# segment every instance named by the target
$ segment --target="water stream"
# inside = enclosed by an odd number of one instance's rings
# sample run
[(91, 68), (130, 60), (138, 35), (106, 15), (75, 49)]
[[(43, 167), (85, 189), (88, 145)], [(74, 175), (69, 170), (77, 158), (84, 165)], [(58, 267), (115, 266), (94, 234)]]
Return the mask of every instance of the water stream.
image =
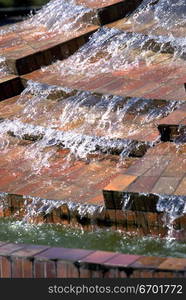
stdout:
[[(12, 133), (22, 139), (25, 135), (39, 137), (27, 145), (22, 155), (31, 162), (28, 169), (31, 174), (39, 174), (44, 167), (50, 167), (51, 159), (56, 155), (59, 145), (69, 150), (61, 171), (71, 163), (78, 159), (89, 161), (89, 154), (100, 154), (101, 150), (108, 155), (108, 148), (116, 148), (121, 150), (119, 154), (122, 160), (129, 156), (131, 149), (131, 139), (145, 128), (155, 128), (157, 120), (168, 114), (181, 105), (179, 101), (160, 101), (145, 99), (106, 95), (93, 94), (89, 92), (75, 91), (69, 89), (43, 85), (29, 81), (28, 86), (14, 104), (17, 112), (10, 115), (8, 119), (0, 121), (0, 149), (3, 156), (11, 150), (16, 151), (19, 141), (12, 139), (9, 134)], [(172, 53), (164, 54), (164, 58), (171, 58), (173, 62), (177, 60), (181, 66), (185, 51), (185, 37), (179, 37), (173, 27), (185, 29), (185, 5), (184, 1), (165, 0), (155, 1), (149, 0), (144, 2), (127, 22), (134, 22), (134, 27), (149, 22), (154, 24), (146, 36), (138, 32), (124, 32), (117, 29), (103, 27), (91, 36), (90, 41), (68, 59), (53, 65), (53, 72), (58, 72), (61, 77), (68, 76), (75, 80), (78, 75), (79, 80), (85, 76), (91, 78), (103, 74), (133, 70), (139, 66), (152, 64), (164, 51), (164, 46), (168, 44)], [(74, 4), (74, 1), (63, 1), (55, 0), (50, 2), (34, 16), (24, 22), (25, 29), (29, 30), (36, 25), (39, 32), (33, 33), (42, 39), (49, 36), (48, 32), (68, 34), (69, 30), (79, 31), (86, 24), (94, 24), (97, 16), (93, 10)], [(158, 211), (165, 212), (165, 223), (169, 228), (169, 236), (172, 236), (172, 224), (175, 219), (185, 213), (185, 203), (182, 199), (175, 197), (166, 198), (160, 197), (157, 207)], [(63, 202), (46, 201), (34, 197), (27, 206), (28, 210), (24, 222), (31, 216), (43, 211), (48, 212), (55, 207), (61, 206)], [(119, 246), (114, 247), (108, 246), (106, 250), (130, 251), (130, 245), (126, 249), (127, 242), (123, 243), (123, 239), (118, 232)], [(1, 36), (12, 31), (21, 31), (23, 25), (14, 25), (5, 30), (0, 31)], [(155, 41), (161, 47), (155, 52), (147, 47), (149, 40)], [(75, 206), (74, 209), (80, 209), (82, 214), (87, 212), (88, 208), (93, 214), (95, 207), (83, 206), (79, 208)], [(0, 60), (0, 73), (5, 74), (5, 61), (3, 56)], [(159, 36), (156, 30), (160, 30), (160, 26), (165, 30), (169, 30), (171, 34)], [(19, 223), (7, 223), (10, 230), (19, 230)], [(179, 256), (185, 246), (178, 249), (174, 247), (175, 255)], [(54, 246), (61, 242), (61, 237), (54, 237)], [(34, 231), (28, 226), (29, 237), (25, 241), (30, 241), (30, 234)], [(3, 194), (0, 205), (6, 205)], [(148, 251), (144, 248), (145, 238), (142, 243), (146, 255)], [(51, 229), (51, 237), (57, 233)], [(10, 237), (14, 237), (15, 232), (10, 232)], [(83, 233), (83, 241), (88, 237)], [(21, 232), (19, 241), (23, 241)], [(161, 251), (158, 247), (158, 255), (161, 255)], [(109, 237), (109, 241), (113, 241), (113, 237)], [(45, 241), (41, 238), (37, 243)], [(44, 73), (49, 68), (43, 68)], [(74, 204), (69, 203), (71, 209)], [(165, 247), (165, 252), (170, 250)], [(136, 243), (134, 248), (136, 252)]]

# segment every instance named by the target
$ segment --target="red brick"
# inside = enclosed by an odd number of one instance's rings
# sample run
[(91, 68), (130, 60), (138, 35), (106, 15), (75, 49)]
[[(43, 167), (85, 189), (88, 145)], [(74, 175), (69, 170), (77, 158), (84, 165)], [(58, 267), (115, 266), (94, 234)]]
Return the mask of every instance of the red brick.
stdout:
[(0, 255), (3, 256), (9, 256), (14, 252), (23, 248), (24, 248), (24, 245), (9, 243), (7, 244), (6, 244), (0, 247)]
[(152, 176), (140, 176), (142, 177), (138, 177), (138, 179), (127, 188), (126, 191), (130, 192), (145, 193), (150, 193), (150, 192), (157, 181), (158, 179), (158, 177)]
[(178, 271), (182, 270), (185, 271), (186, 269), (186, 259), (180, 258), (168, 258), (162, 262), (159, 266), (158, 268), (162, 270), (167, 270)]
[(79, 277), (79, 273), (78, 269), (73, 263), (66, 261), (60, 261), (60, 259), (57, 263), (57, 277), (60, 278), (77, 278)]
[(112, 266), (122, 267), (126, 267), (130, 265), (140, 258), (140, 256), (136, 255), (120, 254), (119, 254), (114, 257), (106, 261), (105, 265)]
[(0, 257), (0, 278), (11, 278), (11, 260), (10, 262), (9, 258), (1, 256)]
[(137, 268), (144, 269), (155, 269), (166, 260), (166, 258), (160, 257), (143, 256), (141, 257), (133, 263), (130, 266), (135, 269), (139, 269)]
[(116, 254), (112, 252), (96, 251), (91, 254), (80, 260), (81, 262), (93, 264), (103, 264), (107, 261), (116, 256)]
[(85, 257), (89, 255), (92, 251), (78, 249), (56, 248), (51, 248), (35, 256), (35, 259), (40, 260), (60, 260), (75, 261), (73, 262), (80, 260)]

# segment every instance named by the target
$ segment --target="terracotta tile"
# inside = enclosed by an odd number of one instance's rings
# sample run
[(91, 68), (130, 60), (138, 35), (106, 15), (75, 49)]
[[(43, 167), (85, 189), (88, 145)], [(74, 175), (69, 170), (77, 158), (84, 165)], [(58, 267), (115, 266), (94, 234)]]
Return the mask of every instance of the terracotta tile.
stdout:
[(128, 185), (132, 183), (136, 178), (136, 176), (128, 175), (120, 175), (116, 177), (109, 185), (104, 188), (104, 190), (109, 191), (121, 191), (125, 190)]
[(173, 271), (181, 270), (185, 270), (186, 268), (186, 259), (180, 258), (167, 258), (165, 261), (160, 264), (158, 268), (162, 270), (175, 270)]
[(45, 246), (33, 245), (26, 245), (25, 247), (21, 249), (14, 252), (11, 256), (14, 257), (22, 257), (27, 258), (32, 257), (37, 254), (41, 253), (43, 251), (48, 249), (50, 247)]
[(134, 183), (130, 184), (128, 188), (126, 188), (126, 191), (130, 192), (145, 193), (150, 193), (150, 192), (157, 181), (158, 179), (158, 177), (152, 176), (140, 176), (142, 177), (138, 177), (136, 181)]
[(4, 256), (8, 256), (12, 254), (14, 252), (23, 248), (24, 248), (24, 245), (18, 244), (17, 244), (10, 243), (6, 244), (0, 247), (0, 255)]
[(81, 259), (80, 261), (83, 262), (95, 264), (103, 264), (107, 261), (111, 259), (116, 256), (116, 254), (112, 252), (96, 251), (91, 254), (87, 256), (86, 257)]
[(179, 157), (173, 158), (173, 159), (168, 165), (164, 172), (162, 174), (163, 177), (182, 177), (186, 172), (186, 159), (180, 155)]
[(160, 257), (142, 256), (144, 257), (141, 257), (133, 263), (130, 266), (135, 269), (138, 268), (142, 269), (144, 268), (155, 269), (166, 260), (166, 258)]
[(186, 177), (184, 177), (178, 186), (175, 192), (173, 193), (176, 195), (186, 195)]
[(160, 178), (155, 185), (152, 190), (152, 193), (159, 194), (167, 194), (169, 195), (174, 194), (177, 187), (179, 183), (181, 178), (173, 177), (160, 177)]
[(76, 261), (81, 259), (87, 256), (94, 251), (83, 250), (79, 249), (55, 248), (51, 248), (37, 255), (35, 255), (35, 258), (38, 260), (63, 260)]
[(119, 254), (114, 257), (108, 260), (105, 264), (105, 265), (112, 266), (122, 267), (126, 267), (130, 265), (140, 258), (140, 256), (136, 255), (120, 254)]

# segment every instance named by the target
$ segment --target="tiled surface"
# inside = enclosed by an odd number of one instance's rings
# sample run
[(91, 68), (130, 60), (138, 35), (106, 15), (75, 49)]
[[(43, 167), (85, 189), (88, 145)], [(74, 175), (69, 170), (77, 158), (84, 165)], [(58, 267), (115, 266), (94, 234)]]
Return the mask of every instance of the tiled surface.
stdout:
[(120, 19), (120, 20), (108, 25), (110, 27), (118, 28), (118, 29), (129, 32), (134, 32), (149, 35), (149, 34), (157, 36), (166, 36), (170, 34), (171, 33), (176, 37), (183, 37), (185, 33), (186, 27), (185, 29), (185, 25), (179, 24), (179, 19), (176, 26), (170, 24), (169, 26), (162, 26), (161, 21), (161, 17), (158, 23), (158, 18), (154, 18), (154, 16), (150, 14), (153, 13), (153, 9), (147, 13), (146, 14), (145, 10), (143, 14), (141, 12), (141, 20), (139, 20), (131, 15), (131, 16)]
[[(77, 133), (90, 136), (107, 137), (109, 122), (111, 122), (116, 125), (111, 126), (110, 138), (126, 139), (144, 142), (154, 142), (160, 138), (160, 135), (156, 124), (161, 122), (162, 117), (167, 115), (166, 108), (167, 104), (166, 101), (151, 100), (144, 102), (144, 109), (142, 103), (140, 109), (140, 101), (137, 105), (139, 105), (139, 111), (137, 114), (135, 110), (135, 105), (130, 105), (126, 112), (120, 113), (121, 117), (119, 122), (118, 117), (117, 108), (128, 105), (127, 99), (121, 97), (119, 104), (113, 102), (113, 108), (109, 107), (110, 102), (103, 104), (102, 98), (90, 93), (83, 99), (82, 104), (70, 105), (71, 99), (70, 97), (64, 100), (63, 97), (55, 100), (47, 99), (40, 100), (38, 95), (38, 101), (35, 101), (34, 106), (34, 114), (28, 113), (29, 101), (32, 102), (35, 96), (29, 95), (22, 96), (20, 102), (18, 96), (7, 100), (0, 104), (0, 117), (3, 118), (14, 119), (19, 118), (20, 121), (26, 123), (43, 126), (47, 128), (52, 127), (58, 130), (66, 131), (73, 130)], [(66, 119), (64, 124), (61, 119), (65, 111), (68, 107), (74, 109), (73, 118)], [(149, 120), (149, 116), (156, 108), (156, 115)], [(92, 115), (91, 123), (89, 116), (90, 112)], [(45, 110), (45, 115), (40, 113)], [(110, 101), (114, 99), (112, 95)], [(79, 92), (74, 93), (78, 96)], [(52, 116), (52, 124), (51, 121), (51, 114)]]
[[(141, 0), (134, 0), (132, 3), (127, 0), (123, 1), (119, 0), (99, 1), (80, 1), (82, 0), (76, 2), (93, 10), (84, 15), (80, 20), (75, 20), (75, 25), (67, 31), (60, 33), (56, 30), (51, 32), (45, 25), (34, 25), (34, 19), (30, 21), (25, 21), (19, 24), (17, 28), (14, 28), (10, 31), (8, 31), (0, 37), (0, 55), (3, 55), (6, 59), (6, 63), (8, 66), (9, 71), (15, 74), (24, 74), (37, 69), (42, 66), (47, 65), (58, 59), (63, 59), (69, 56), (87, 41), (89, 35), (98, 29), (97, 25), (101, 24), (102, 25), (118, 19), (124, 16), (136, 8), (140, 1)], [(65, 22), (73, 22), (73, 19), (70, 19)], [(6, 25), (3, 29), (6, 31), (8, 28)]]
[[(122, 183), (119, 176), (114, 179), (109, 185), (104, 188), (104, 194), (107, 208), (115, 204), (111, 204), (110, 200), (111, 194), (114, 201), (121, 207), (124, 200), (121, 201), (123, 195), (127, 193), (131, 194), (134, 199), (142, 206), (134, 209), (144, 209), (144, 207), (141, 203), (140, 199), (144, 202), (147, 210), (156, 210), (156, 204), (158, 199), (156, 195), (186, 196), (186, 187), (185, 183), (186, 173), (186, 151), (185, 144), (176, 145), (175, 143), (161, 143), (148, 150), (144, 157), (140, 159), (130, 167), (127, 170), (122, 176)], [(132, 178), (132, 180), (128, 182), (128, 178)], [(148, 199), (145, 200), (146, 196)]]
[[(186, 155), (185, 140), (175, 144), (170, 142), (178, 142), (185, 135), (186, 117), (185, 101), (186, 97), (184, 82), (186, 83), (185, 60), (172, 55), (172, 46), (168, 43), (163, 46), (162, 53), (158, 53), (162, 44), (153, 40), (146, 40), (142, 48), (140, 44), (130, 44), (126, 52), (126, 42), (131, 39), (130, 32), (142, 39), (153, 33), (159, 36), (167, 35), (167, 31), (146, 20), (142, 26), (131, 25), (129, 17), (108, 25), (106, 34), (110, 35), (108, 28), (120, 30), (113, 36), (103, 36), (104, 40), (103, 47), (90, 42), (85, 47), (69, 57), (87, 41), (90, 34), (97, 30), (98, 26), (86, 23), (83, 29), (71, 31), (71, 35), (48, 32), (45, 27), (32, 28), (8, 33), (0, 38), (0, 55), (4, 55), (11, 73), (26, 74), (21, 78), (75, 89), (105, 94), (149, 99), (149, 106), (136, 114), (136, 107), (126, 112), (119, 126), (109, 137), (126, 138), (148, 142), (159, 142), (160, 134), (163, 142), (148, 150), (142, 159), (128, 159), (121, 163), (118, 157), (113, 155), (90, 155), (87, 160), (69, 157), (69, 150), (52, 147), (37, 148), (39, 142), (33, 143), (6, 136), (6, 146), (0, 150), (0, 192), (6, 192), (7, 206), (0, 209), (0, 216), (6, 217), (15, 214), (21, 218), (25, 215), (24, 195), (65, 202), (46, 216), (38, 215), (36, 222), (75, 224), (79, 223), (91, 227), (90, 216), (87, 212), (81, 219), (78, 213), (69, 209), (68, 203), (104, 206), (104, 200), (107, 207), (92, 217), (93, 224), (100, 225), (106, 224), (114, 229), (122, 229), (140, 234), (156, 234), (163, 237), (168, 233), (162, 220), (162, 214), (156, 212), (157, 194), (166, 195), (186, 196)], [(38, 246), (6, 244), (0, 242), (0, 277), (51, 277), (113, 277), (185, 277), (186, 259), (161, 258), (74, 249), (52, 248)], [(74, 130), (92, 136), (107, 136), (108, 128), (98, 128), (97, 122), (88, 126), (87, 120), (82, 120), (81, 116), (64, 124), (60, 124), (60, 116), (64, 111), (64, 102), (53, 96), (38, 103), (33, 102), (33, 95), (26, 95), (20, 103), (18, 97), (11, 98), (0, 104), (0, 118), (13, 119), (17, 118), (26, 123), (48, 127), (52, 122), (56, 129), (65, 131)], [(95, 1), (77, 0), (77, 2), (97, 10), (99, 22), (105, 24), (113, 21), (133, 10), (141, 1), (136, 0), (132, 3), (126, 0)], [(1, 100), (18, 94), (24, 89), (20, 79), (13, 75), (6, 75), (1, 72), (0, 76)], [(165, 102), (161, 100), (181, 100), (184, 104), (169, 115), (165, 114), (146, 123), (148, 107), (154, 106), (163, 109)], [(185, 215), (175, 221), (173, 225), (178, 238), (185, 239)], [(96, 99), (90, 98), (88, 103), (81, 109), (83, 113), (99, 118), (90, 104)], [(133, 206), (123, 211), (123, 194), (132, 196)], [(170, 29), (175, 36), (183, 36), (186, 31), (178, 26)], [(116, 106), (108, 117), (111, 123), (116, 124), (115, 116), (117, 111)], [(65, 59), (44, 69), (31, 72), (44, 65), (51, 64), (56, 59)], [(116, 36), (119, 42), (117, 50), (111, 46)], [(34, 108), (36, 114), (25, 114), (29, 107), (28, 103), (31, 103), (30, 109)], [(47, 163), (43, 164), (41, 157), (47, 158)], [(96, 37), (101, 38), (104, 28)], [(3, 133), (0, 142), (5, 142)], [(74, 63), (80, 58), (78, 65)], [(127, 63), (123, 66), (123, 59)]]
[[(8, 66), (9, 71), (15, 74), (24, 74), (32, 71), (37, 69), (42, 66), (47, 65), (58, 59), (62, 59), (68, 56), (74, 52), (88, 40), (88, 36), (95, 31), (98, 27), (94, 25), (90, 25), (74, 33), (73, 31), (66, 36), (58, 33), (48, 33), (45, 28), (29, 28), (26, 30), (19, 32), (14, 32), (8, 33), (1, 37), (0, 44), (0, 54), (6, 58), (6, 63)], [(43, 40), (42, 36), (46, 37)]]
[[(122, 66), (115, 70), (108, 66), (108, 62), (110, 59), (107, 47), (111, 44), (112, 38), (109, 38), (103, 49), (92, 47), (89, 48), (89, 60), (87, 63), (87, 71), (85, 67), (86, 57), (81, 59), (82, 69), (73, 68), (68, 76), (68, 72), (63, 72), (69, 65), (73, 64), (76, 57), (81, 54), (81, 50), (69, 58), (63, 61), (63, 64), (57, 63), (49, 67), (43, 71), (38, 71), (22, 76), (26, 79), (32, 79), (43, 83), (54, 84), (85, 90), (94, 91), (101, 93), (125, 96), (146, 98), (149, 99), (186, 100), (186, 97), (184, 85), (186, 79), (185, 70), (185, 61), (180, 59), (174, 60), (173, 59), (172, 55), (156, 53), (150, 50), (145, 50), (140, 55), (140, 47), (136, 49), (129, 49), (130, 51), (126, 53), (125, 60), (129, 62), (127, 66)], [(120, 54), (113, 57), (113, 61), (110, 66), (115, 63), (120, 59)], [(96, 70), (91, 75), (87, 76), (88, 69)], [(136, 60), (140, 62), (135, 65), (131, 62)], [(124, 40), (122, 47), (126, 46)], [(101, 55), (105, 55), (105, 61), (103, 58)], [(101, 69), (106, 70), (101, 72)]]
[[(103, 160), (103, 157), (99, 156), (88, 163), (80, 160), (68, 162), (68, 151), (55, 148), (44, 150), (48, 151), (49, 157), (52, 150), (51, 155), (46, 166), (41, 163), (41, 166), (35, 169), (35, 164), (38, 163), (37, 156), (34, 158), (29, 157), (34, 149), (34, 144), (31, 146), (30, 142), (23, 142), (14, 140), (14, 137), (9, 139), (10, 144), (6, 151), (2, 150), (1, 154), (0, 165), (1, 172), (0, 181), (0, 188), (1, 192), (6, 192), (34, 196), (38, 196), (42, 198), (71, 201), (81, 203), (97, 204), (102, 205), (103, 203), (102, 188), (115, 177), (126, 169), (125, 165), (117, 169), (118, 157), (111, 156)], [(130, 164), (134, 159), (129, 159)], [(42, 149), (39, 155), (42, 155)]]
[[(53, 248), (45, 249), (44, 245), (39, 247), (43, 250), (39, 255), (36, 252), (32, 253), (36, 246), (28, 245), (20, 245), (22, 250), (18, 249), (17, 245), (11, 244), (7, 244), (7, 248), (0, 244), (0, 278), (77, 278), (110, 277), (114, 278), (131, 277), (142, 277), (140, 278), (149, 277), (166, 277), (168, 278), (185, 277), (186, 259), (174, 258), (153, 257), (123, 254), (119, 254), (108, 252), (93, 251), (77, 249)], [(9, 249), (14, 250), (13, 255), (12, 256)], [(31, 253), (31, 256), (27, 257), (27, 253)], [(3, 248), (3, 257), (1, 253), (2, 250)]]

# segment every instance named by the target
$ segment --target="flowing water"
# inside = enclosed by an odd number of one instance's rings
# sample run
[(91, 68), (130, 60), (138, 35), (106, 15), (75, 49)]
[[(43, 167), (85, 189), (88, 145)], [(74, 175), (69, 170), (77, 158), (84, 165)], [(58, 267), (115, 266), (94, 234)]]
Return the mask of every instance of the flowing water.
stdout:
[[(181, 104), (177, 101), (160, 101), (159, 104), (154, 100), (95, 94), (89, 92), (75, 91), (66, 88), (50, 87), (29, 81), (28, 86), (15, 103), (18, 112), (6, 120), (0, 121), (0, 150), (5, 155), (11, 145), (15, 151), (19, 142), (12, 143), (9, 133), (13, 133), (16, 137), (35, 136), (34, 143), (26, 145), (23, 156), (32, 162), (29, 176), (33, 174), (39, 174), (44, 166), (49, 166), (51, 159), (56, 153), (58, 145), (70, 150), (66, 158), (67, 165), (77, 159), (87, 160), (90, 154), (108, 153), (108, 149), (119, 148), (122, 160), (129, 155), (132, 146), (131, 141), (132, 137), (147, 126), (155, 127), (157, 119), (167, 115)], [(163, 46), (169, 42), (172, 54), (165, 54), (174, 61), (185, 57), (185, 38), (177, 35), (175, 28), (185, 28), (185, 1), (164, 0), (156, 1), (145, 1), (127, 22), (134, 24), (134, 29), (141, 24), (149, 23), (153, 24), (147, 35), (143, 35), (139, 32), (126, 33), (119, 30), (103, 27), (90, 37), (89, 42), (67, 60), (54, 64), (53, 68), (54, 72), (58, 71), (62, 77), (69, 75), (72, 79), (84, 77), (93, 77), (97, 75), (132, 70), (142, 64), (148, 65), (153, 63), (163, 51)], [(85, 25), (96, 23), (96, 15), (94, 11), (81, 5), (76, 5), (74, 1), (63, 1), (55, 0), (50, 2), (34, 16), (23, 23), (28, 31), (32, 27), (37, 26), (40, 39), (47, 36), (46, 30), (52, 34), (58, 32), (65, 34), (70, 30), (78, 31)], [(165, 241), (155, 241), (150, 238), (140, 240), (136, 238), (125, 237), (119, 233), (108, 232), (108, 247), (101, 245), (101, 239), (107, 243), (107, 238), (103, 239), (105, 232), (93, 233), (82, 233), (79, 245), (78, 243), (79, 231), (76, 231), (74, 239), (65, 242), (65, 246), (75, 246), (75, 241), (78, 247), (84, 247), (83, 243), (87, 240), (86, 248), (94, 248), (96, 243), (104, 249), (125, 252), (133, 251), (142, 254), (144, 248), (144, 253), (163, 255), (168, 255), (170, 250)], [(29, 227), (25, 227), (20, 223), (13, 223), (3, 221), (0, 227), (9, 228), (10, 232), (10, 238), (14, 239), (15, 231), (19, 232), (20, 239), (14, 241), (47, 243), (46, 232), (51, 235), (51, 239), (55, 245), (61, 245), (66, 234), (71, 235), (72, 231), (64, 229), (57, 230), (52, 227)], [(172, 198), (166, 199), (161, 196), (156, 209), (166, 212), (165, 223), (172, 230), (172, 221), (186, 212), (181, 198)], [(43, 202), (38, 198), (33, 198), (28, 209), (27, 218), (32, 214), (36, 214), (44, 209), (48, 211), (56, 205), (61, 205), (61, 202)], [(182, 256), (185, 245), (173, 243), (174, 248), (170, 256)], [(156, 53), (147, 47), (148, 41), (153, 39), (161, 47)], [(9, 29), (0, 31), (2, 35), (14, 30), (19, 31), (23, 25), (13, 25)], [(5, 59), (0, 57), (0, 73), (5, 73)], [(164, 32), (168, 30), (171, 34), (159, 36), (156, 32), (163, 28)], [(132, 122), (127, 123), (127, 115), (132, 115)], [(54, 93), (61, 95), (54, 99), (50, 96)], [(40, 241), (37, 236), (41, 235), (43, 229), (43, 237)], [(88, 244), (92, 237), (93, 243)], [(90, 208), (84, 207), (85, 212)], [(43, 68), (44, 73), (48, 68)], [(99, 242), (96, 240), (100, 236)]]
[[(54, 154), (54, 146), (61, 146), (70, 150), (68, 158), (72, 157), (86, 159), (91, 154), (107, 153), (115, 151), (120, 152), (121, 159), (127, 157), (135, 146), (137, 142), (132, 141), (134, 135), (139, 133), (146, 128), (154, 127), (155, 122), (162, 117), (167, 115), (175, 109), (180, 106), (180, 102), (174, 101), (157, 101), (148, 99), (130, 98), (116, 96), (93, 94), (89, 92), (74, 91), (69, 89), (47, 86), (29, 81), (28, 86), (14, 104), (17, 114), (13, 111), (13, 115), (7, 120), (1, 121), (0, 126), (0, 130), (1, 140), (6, 140), (7, 133), (12, 132), (17, 137), (22, 138), (26, 136), (37, 139), (35, 143), (27, 147), (26, 156), (30, 158), (34, 156), (38, 158), (35, 170), (41, 165), (48, 161), (50, 156)], [(59, 95), (57, 99), (49, 99), (53, 93)], [(51, 147), (51, 152), (43, 153), (43, 149)], [(128, 116), (132, 116), (132, 121), (127, 121)], [(1, 148), (3, 149), (4, 143)]]
[(43, 30), (47, 30), (47, 32), (63, 33), (64, 34), (72, 30), (77, 31), (84, 28), (90, 24), (98, 23), (97, 16), (95, 11), (87, 7), (80, 4), (78, 5), (75, 0), (51, 0), (36, 13), (36, 15), (31, 15), (28, 19), (23, 22), (9, 26), (7, 28), (0, 30), (0, 35), (2, 35), (12, 31), (16, 31), (20, 33), (21, 31), (30, 29), (37, 28), (37, 32), (33, 33), (36, 35), (40, 33), (42, 39), (47, 37), (47, 33), (43, 32)]
[(184, 0), (144, 0), (133, 15), (131, 19), (131, 23), (135, 26), (133, 27), (147, 24), (151, 24), (153, 25), (149, 28), (153, 30), (151, 31), (156, 31), (161, 28), (165, 29), (169, 35), (175, 35), (177, 27), (182, 34), (182, 29), (184, 29), (186, 25), (185, 14), (186, 16), (186, 5)]

